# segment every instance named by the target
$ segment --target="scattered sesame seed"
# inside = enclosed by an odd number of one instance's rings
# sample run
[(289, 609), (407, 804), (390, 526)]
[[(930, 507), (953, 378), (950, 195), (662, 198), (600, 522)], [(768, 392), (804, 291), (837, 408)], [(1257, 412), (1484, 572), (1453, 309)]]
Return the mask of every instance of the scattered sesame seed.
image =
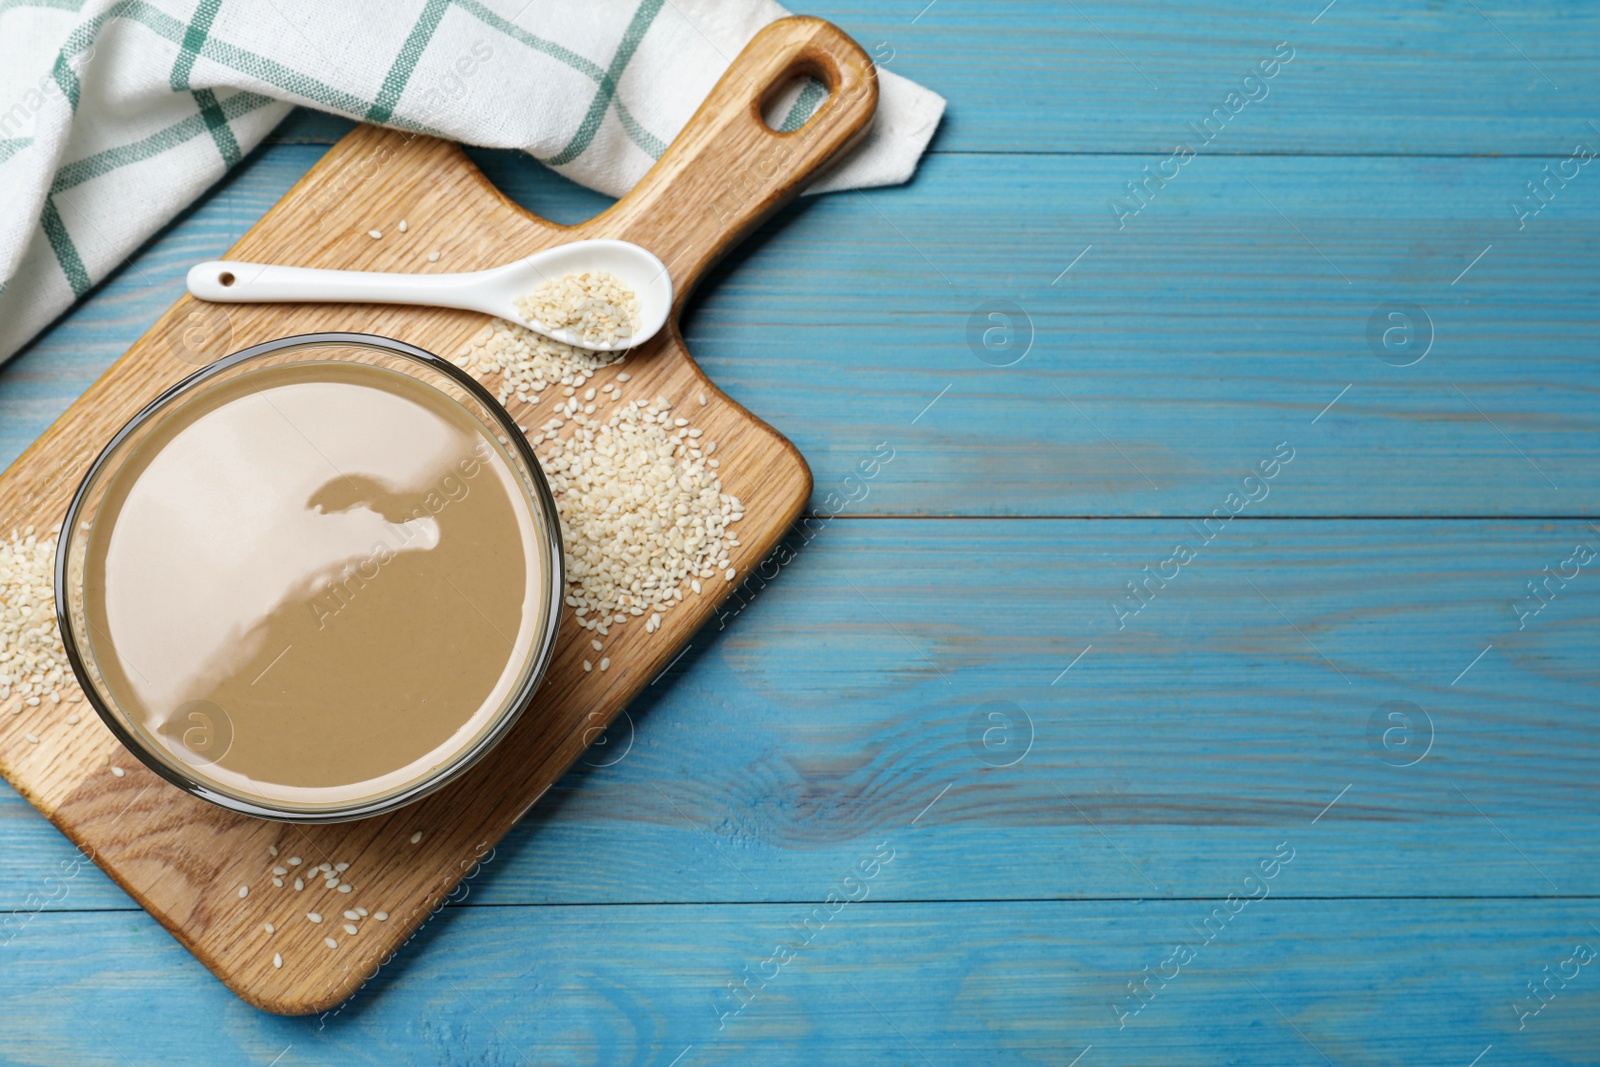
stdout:
[(274, 968), (281, 968), (283, 964), (282, 956), (278, 953), (275, 953), (273, 959), (273, 964)]
[(422, 839), (423, 835), (421, 831), (417, 831), (411, 836), (410, 841), (411, 844), (418, 844)]
[(708, 399), (705, 393), (703, 392), (699, 394), (698, 401), (700, 406), (704, 407), (708, 405)]
[(268, 848), (269, 856), (276, 857), (280, 854), (276, 845), (269, 845)]
[(603, 643), (596, 639), (591, 641), (592, 646), (594, 650), (599, 651), (603, 650)]
[(273, 875), (281, 876), (286, 875), (288, 872), (286, 868), (282, 866), (273, 866), (272, 871)]
[(75, 725), (80, 721), (80, 717), (76, 714), (69, 714), (65, 720), (68, 725)]
[(353, 921), (358, 920), (362, 917), (360, 913), (354, 910), (347, 909), (343, 913), (344, 918)]
[(398, 225), (398, 230), (403, 233), (408, 231), (408, 223), (406, 219), (401, 219)]
[(24, 734), (25, 739), (28, 743), (36, 745), (39, 744), (39, 738), (34, 733), (29, 732)]
[(437, 251), (434, 251), (429, 254), (427, 258), (429, 262), (436, 262), (440, 259), (441, 253)]
[(352, 923), (346, 923), (342, 925), (342, 929), (349, 935), (356, 935), (358, 932), (358, 927)]
[(617, 380), (620, 382), (626, 382), (631, 379), (631, 375), (625, 371), (617, 375)]
[(304, 888), (304, 883), (302, 879), (297, 877), (293, 882), (293, 886), (296, 891), (302, 891)]
[(267, 934), (271, 934), (275, 933), (275, 929), (274, 924), (269, 921), (263, 923), (263, 929)]
[(123, 777), (125, 773), (122, 767), (111, 767), (111, 771), (113, 775), (119, 778)]
[[(585, 672), (592, 672), (592, 663), (586, 658), (583, 662), (583, 668)], [(29, 735), (31, 740), (32, 735)]]
[(314, 912), (308, 912), (305, 917), (314, 924), (320, 924), (323, 920), (322, 916), (318, 913)]
[(378, 921), (386, 921), (389, 917), (387, 912), (383, 911), (374, 912), (372, 917)]
[(248, 897), (249, 890), (248, 885), (241, 884), (238, 888), (237, 894), (240, 899)]
[(375, 240), (383, 238), (383, 233), (378, 230), (374, 229), (368, 231), (368, 236)]
[(700, 581), (697, 579), (692, 579), (690, 584), (694, 593), (698, 594), (702, 593), (702, 587)]
[(324, 937), (324, 944), (331, 949), (335, 949), (338, 947), (338, 943), (333, 937)]
[(296, 866), (302, 863), (301, 857), (297, 856), (292, 856), (287, 861), (290, 866)]
[(272, 882), (274, 886), (279, 888), (283, 887), (284, 883), (283, 879), (280, 877), (273, 877)]
[(351, 865), (347, 862), (342, 862), (334, 865), (333, 870), (341, 873), (347, 871)]
[(347, 894), (352, 892), (353, 886), (349, 883), (344, 883), (337, 886), (337, 890), (338, 892)]
[(368, 911), (363, 907), (358, 906), (355, 910), (360, 917), (365, 917), (368, 915)]
[(611, 662), (609, 658), (603, 658), (600, 662), (600, 670), (604, 671), (608, 670)]

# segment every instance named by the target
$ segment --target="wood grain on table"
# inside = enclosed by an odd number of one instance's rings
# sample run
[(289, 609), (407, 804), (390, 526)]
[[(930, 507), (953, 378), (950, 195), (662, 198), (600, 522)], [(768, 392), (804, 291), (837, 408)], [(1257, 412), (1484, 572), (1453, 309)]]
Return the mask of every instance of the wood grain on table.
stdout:
[[(685, 318), (685, 340), (718, 386), (797, 443), (813, 467), (818, 511), (849, 500), (737, 613), (711, 625), (467, 887), (337, 1018), (277, 1020), (237, 1002), (93, 868), (72, 868), (72, 848), (17, 797), (0, 800), (0, 905), (20, 911), (0, 979), (9, 1013), (0, 1059), (13, 1062), (484, 1062), (693, 1064), (767, 1062), (1143, 1064), (1558, 1064), (1599, 1062), (1600, 973), (1586, 965), (1534, 1015), (1528, 987), (1600, 937), (1595, 871), (1599, 582), (1587, 567), (1519, 630), (1513, 604), (1596, 531), (1600, 179), (1588, 167), (1520, 231), (1509, 202), (1593, 130), (1600, 14), (1584, 4), (1370, 5), (995, 4), (824, 7), (875, 54), (952, 100), (933, 152), (908, 187), (802, 200), (715, 271)], [(220, 254), (349, 126), (300, 116), (0, 375), (0, 459), (16, 455), (172, 302), (188, 264)], [(1296, 58), (1152, 204), (1118, 231), (1107, 204), (1281, 40)], [(1109, 606), (1282, 441), (1296, 458), (1123, 629)], [(1160, 966), (1282, 841), (1296, 852), (1278, 878), (1119, 1030), (1128, 984)], [(557, 222), (581, 220), (607, 202), (507, 153), (474, 153), (502, 190)], [(733, 1016), (729, 993), (884, 843), (895, 857)], [(1014, 367), (991, 367), (967, 346), (968, 318), (987, 300), (1011, 300), (1034, 321), (1034, 348)], [(1369, 346), (1368, 319), (1386, 302), (1424, 307), (1437, 336), (1420, 363), (1392, 367)], [(1428, 716), (1385, 740), (1387, 705), (1403, 700)], [(844, 481), (883, 441), (895, 457), (870, 481)]]

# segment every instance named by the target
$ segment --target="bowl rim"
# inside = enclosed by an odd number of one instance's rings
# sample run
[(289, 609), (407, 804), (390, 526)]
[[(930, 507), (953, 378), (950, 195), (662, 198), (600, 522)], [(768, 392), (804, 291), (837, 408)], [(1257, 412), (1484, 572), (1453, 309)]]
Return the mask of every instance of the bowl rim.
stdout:
[[(72, 671), (86, 699), (116, 738), (149, 769), (186, 792), (231, 811), (267, 820), (305, 824), (336, 823), (382, 815), (413, 803), (455, 781), (496, 747), (532, 704), (553, 659), (562, 618), (564, 583), (564, 553), (558, 511), (547, 479), (530, 442), (505, 407), (471, 375), (448, 360), (412, 344), (382, 335), (351, 332), (317, 332), (276, 338), (241, 349), (200, 368), (158, 394), (115, 433), (91, 463), (71, 498), (59, 532), (54, 570), (54, 599), (59, 631)], [(318, 346), (341, 345), (386, 351), (410, 358), (448, 377), (479, 401), (498, 425), (505, 444), (519, 454), (531, 475), (529, 482), (544, 535), (545, 573), (550, 576), (543, 632), (539, 634), (523, 679), (496, 722), (435, 772), (400, 790), (346, 805), (315, 808), (280, 807), (263, 801), (245, 799), (189, 776), (150, 752), (148, 746), (121, 721), (121, 714), (108, 706), (92, 682), (71, 621), (68, 599), (68, 549), (90, 489), (117, 449), (128, 437), (167, 410), (174, 401), (237, 366), (273, 352)]]

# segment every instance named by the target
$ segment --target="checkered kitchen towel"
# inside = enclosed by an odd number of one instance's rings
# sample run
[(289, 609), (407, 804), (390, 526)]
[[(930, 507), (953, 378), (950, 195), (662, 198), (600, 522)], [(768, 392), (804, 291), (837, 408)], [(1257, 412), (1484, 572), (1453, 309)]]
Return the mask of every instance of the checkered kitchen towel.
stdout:
[[(38, 0), (0, 0), (0, 358), (9, 357), (262, 140), (295, 104), (483, 146), (521, 148), (583, 185), (617, 196), (632, 186), (682, 127), (731, 60), (763, 25), (787, 13), (769, 0)], [(819, 189), (896, 184), (909, 178), (943, 111), (942, 98), (884, 70), (880, 72), (880, 110), (872, 135)], [(816, 84), (796, 92), (784, 123), (793, 129), (807, 119), (823, 94)]]

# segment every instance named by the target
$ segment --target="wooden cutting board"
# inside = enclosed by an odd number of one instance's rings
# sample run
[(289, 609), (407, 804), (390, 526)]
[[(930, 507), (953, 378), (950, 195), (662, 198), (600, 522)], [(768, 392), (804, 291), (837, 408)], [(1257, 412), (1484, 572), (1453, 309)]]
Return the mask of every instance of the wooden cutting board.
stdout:
[[(300, 1014), (326, 1010), (347, 998), (384, 963), (644, 686), (658, 675), (735, 586), (719, 578), (666, 614), (661, 629), (647, 635), (641, 619), (614, 628), (606, 643), (611, 670), (584, 672), (591, 635), (566, 614), (557, 655), (534, 705), (495, 751), (453, 785), (393, 815), (334, 826), (295, 826), (234, 815), (191, 797), (157, 777), (117, 743), (84, 702), (15, 709), (18, 697), (0, 705), (0, 773), (240, 997), (270, 1012)], [(867, 131), (877, 106), (876, 76), (867, 55), (835, 26), (817, 19), (788, 18), (765, 28), (739, 56), (680, 135), (635, 189), (598, 218), (567, 228), (534, 216), (502, 196), (452, 143), (364, 126), (342, 140), (228, 252), (231, 259), (332, 268), (407, 271), (462, 271), (488, 268), (565, 241), (618, 237), (651, 249), (671, 270), (677, 296), (666, 330), (594, 380), (599, 386), (627, 372), (627, 398), (666, 397), (719, 445), (722, 483), (746, 505), (732, 562), (742, 574), (762, 560), (797, 516), (812, 490), (809, 469), (789, 442), (715, 388), (686, 351), (677, 323), (685, 299), (709, 265)], [(384, 334), (450, 357), (488, 321), (468, 312), (358, 305), (207, 305), (185, 295), (0, 478), (0, 533), (27, 526), (53, 532), (89, 463), (114, 432), (158, 393), (216, 357), (268, 339), (321, 330)], [(807, 74), (830, 86), (831, 95), (802, 129), (779, 135), (763, 124), (761, 105), (795, 77)], [(304, 861), (285, 880), (322, 862), (350, 864), (340, 877), (356, 888), (344, 895), (311, 878), (303, 891), (273, 887), (271, 869), (293, 856)], [(540, 425), (549, 413), (512, 403), (511, 413), (522, 425)], [(371, 913), (346, 935), (342, 912), (360, 907)]]

